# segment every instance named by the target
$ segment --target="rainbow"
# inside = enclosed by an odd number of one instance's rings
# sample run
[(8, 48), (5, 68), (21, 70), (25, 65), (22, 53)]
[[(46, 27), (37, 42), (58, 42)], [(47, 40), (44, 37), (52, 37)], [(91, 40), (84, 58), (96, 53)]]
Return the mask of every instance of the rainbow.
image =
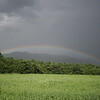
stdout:
[(74, 53), (81, 55), (92, 59), (98, 62), (100, 62), (100, 59), (95, 56), (92, 55), (78, 50), (76, 50), (72, 48), (68, 48), (60, 46), (55, 46), (51, 45), (53, 46), (47, 45), (24, 45), (26, 46), (21, 46), (13, 48), (10, 48), (2, 50), (0, 51), (4, 54), (5, 53), (10, 53), (16, 51), (22, 51), (26, 49), (31, 49), (35, 50), (33, 49), (38, 50), (36, 49), (43, 50), (45, 49), (48, 50), (46, 49), (51, 50), (51, 49), (55, 50), (62, 51), (60, 50)]

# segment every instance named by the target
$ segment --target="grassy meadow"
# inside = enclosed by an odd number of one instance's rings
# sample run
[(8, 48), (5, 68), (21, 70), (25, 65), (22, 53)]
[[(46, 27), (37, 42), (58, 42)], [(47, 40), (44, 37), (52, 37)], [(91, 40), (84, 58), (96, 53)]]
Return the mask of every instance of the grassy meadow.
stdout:
[(0, 100), (100, 100), (100, 76), (98, 75), (92, 76), (94, 75), (70, 75), (46, 74), (0, 74)]

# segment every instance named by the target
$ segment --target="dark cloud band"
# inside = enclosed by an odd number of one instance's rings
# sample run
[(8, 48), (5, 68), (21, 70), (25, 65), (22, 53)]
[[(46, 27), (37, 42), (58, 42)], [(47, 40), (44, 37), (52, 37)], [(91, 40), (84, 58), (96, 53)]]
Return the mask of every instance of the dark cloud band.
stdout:
[(22, 8), (26, 6), (33, 6), (34, 2), (34, 0), (0, 0), (0, 13), (8, 13), (15, 12)]

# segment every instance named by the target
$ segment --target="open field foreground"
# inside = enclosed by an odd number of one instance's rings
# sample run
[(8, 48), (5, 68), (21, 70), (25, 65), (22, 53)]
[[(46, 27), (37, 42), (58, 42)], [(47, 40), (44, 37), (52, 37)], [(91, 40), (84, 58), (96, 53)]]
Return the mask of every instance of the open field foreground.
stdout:
[(0, 100), (100, 100), (100, 76), (94, 75), (96, 76), (90, 75), (57, 75), (50, 74), (52, 75), (46, 74), (0, 74)]

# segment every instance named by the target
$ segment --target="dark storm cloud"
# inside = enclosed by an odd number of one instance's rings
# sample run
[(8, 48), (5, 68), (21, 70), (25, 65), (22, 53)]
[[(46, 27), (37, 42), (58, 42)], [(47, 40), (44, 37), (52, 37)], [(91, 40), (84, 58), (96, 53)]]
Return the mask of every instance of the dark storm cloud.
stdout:
[(0, 45), (1, 49), (10, 48), (25, 45), (35, 44), (35, 45), (39, 44), (56, 45), (61, 46), (68, 47), (92, 54), (100, 58), (100, 52), (99, 54), (100, 48), (100, 8), (99, 3), (100, 5), (100, 0), (0, 0)]
[(34, 0), (0, 0), (0, 12), (3, 13), (8, 13), (15, 12), (26, 6), (33, 6), (34, 2)]

